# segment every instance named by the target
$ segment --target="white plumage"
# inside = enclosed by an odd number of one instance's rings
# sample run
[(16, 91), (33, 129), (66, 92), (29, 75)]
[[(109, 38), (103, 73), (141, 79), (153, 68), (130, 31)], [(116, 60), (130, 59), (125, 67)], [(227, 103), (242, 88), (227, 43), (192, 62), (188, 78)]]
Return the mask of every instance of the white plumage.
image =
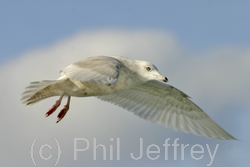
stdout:
[(167, 78), (159, 73), (157, 68), (152, 64), (145, 61), (133, 60), (123, 57), (116, 57), (98, 56), (94, 57), (90, 57), (72, 64), (61, 70), (62, 75), (58, 80), (48, 81), (33, 82), (27, 87), (25, 92), (22, 95), (22, 102), (27, 105), (32, 104), (46, 98), (53, 96), (61, 96), (46, 114), (47, 117), (56, 110), (60, 104), (63, 96), (68, 96), (68, 100), (67, 103), (58, 115), (57, 123), (65, 116), (69, 108), (70, 100), (71, 96), (81, 97), (94, 96), (102, 100), (110, 102), (132, 112), (142, 118), (149, 121), (158, 123), (166, 127), (169, 127), (178, 130), (217, 139), (222, 139), (231, 140), (236, 139), (224, 130), (216, 123), (203, 111), (189, 99), (189, 97), (184, 93), (170, 85), (166, 84)]

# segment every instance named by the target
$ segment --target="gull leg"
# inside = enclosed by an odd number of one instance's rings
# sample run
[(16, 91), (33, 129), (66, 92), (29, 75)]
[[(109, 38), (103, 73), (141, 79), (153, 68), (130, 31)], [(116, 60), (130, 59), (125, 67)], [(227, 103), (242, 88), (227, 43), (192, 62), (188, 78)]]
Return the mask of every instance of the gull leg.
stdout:
[(57, 123), (63, 119), (63, 118), (66, 114), (69, 109), (70, 100), (71, 96), (68, 96), (67, 102), (63, 109), (62, 109), (58, 115), (58, 118), (56, 123)]
[(56, 111), (56, 109), (60, 106), (62, 99), (64, 95), (63, 93), (60, 97), (50, 109), (46, 112), (45, 116), (48, 117), (50, 115), (55, 111)]

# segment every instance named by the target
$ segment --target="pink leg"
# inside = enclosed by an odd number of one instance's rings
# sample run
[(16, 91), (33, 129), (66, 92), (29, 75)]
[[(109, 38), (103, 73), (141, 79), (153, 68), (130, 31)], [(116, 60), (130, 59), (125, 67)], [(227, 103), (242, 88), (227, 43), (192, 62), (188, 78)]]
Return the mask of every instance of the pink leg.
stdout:
[(65, 94), (61, 95), (60, 97), (50, 109), (46, 112), (45, 116), (47, 117), (53, 113), (55, 110), (56, 112), (56, 109), (60, 106), (62, 99), (64, 95)]
[(63, 119), (63, 118), (66, 114), (69, 109), (70, 100), (71, 96), (68, 96), (67, 102), (63, 109), (62, 109), (58, 115), (58, 118), (56, 123), (57, 123)]

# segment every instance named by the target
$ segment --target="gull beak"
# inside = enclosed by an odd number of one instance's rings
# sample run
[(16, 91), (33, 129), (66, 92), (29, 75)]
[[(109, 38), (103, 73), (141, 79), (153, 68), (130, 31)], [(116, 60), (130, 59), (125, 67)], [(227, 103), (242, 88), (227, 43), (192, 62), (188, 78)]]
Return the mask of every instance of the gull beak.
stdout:
[(167, 77), (165, 77), (161, 80), (164, 82), (168, 82), (168, 81)]

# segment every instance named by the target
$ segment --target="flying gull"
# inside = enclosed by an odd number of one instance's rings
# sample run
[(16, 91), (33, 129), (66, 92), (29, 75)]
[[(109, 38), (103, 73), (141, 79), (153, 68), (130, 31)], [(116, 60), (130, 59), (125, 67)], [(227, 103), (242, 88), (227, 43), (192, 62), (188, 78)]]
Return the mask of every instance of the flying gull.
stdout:
[(61, 70), (61, 77), (56, 80), (47, 80), (35, 82), (31, 82), (22, 95), (22, 103), (26, 105), (32, 104), (44, 99), (54, 96), (60, 96), (53, 106), (47, 111), (46, 116), (51, 115), (59, 107), (64, 96), (67, 96), (67, 102), (63, 109), (59, 112), (57, 122), (61, 121), (64, 117), (69, 109), (71, 96), (78, 97), (85, 97), (94, 96), (102, 100), (112, 103), (132, 112), (136, 115), (144, 119), (152, 122), (156, 122), (166, 127), (181, 131), (216, 139), (232, 140), (236, 139), (224, 130), (207, 115), (206, 113), (190, 100), (188, 95), (170, 85), (166, 84), (168, 80), (166, 77), (159, 73), (157, 67), (149, 62), (137, 60), (132, 60), (124, 57), (116, 56), (111, 57), (105, 56), (95, 56), (74, 63)]

